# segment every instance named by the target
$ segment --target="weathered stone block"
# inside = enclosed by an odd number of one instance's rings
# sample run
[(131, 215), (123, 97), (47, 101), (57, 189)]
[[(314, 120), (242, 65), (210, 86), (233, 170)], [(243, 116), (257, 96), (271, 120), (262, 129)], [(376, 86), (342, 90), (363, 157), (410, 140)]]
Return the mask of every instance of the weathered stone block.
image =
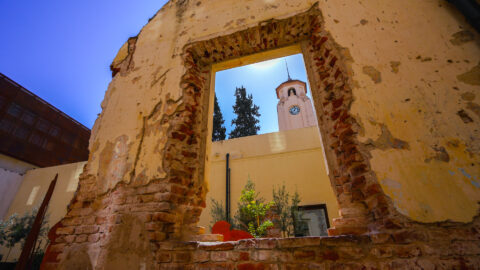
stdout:
[(200, 242), (199, 249), (202, 250), (216, 251), (220, 250), (232, 250), (235, 246), (234, 242), (211, 242), (213, 243), (206, 242), (202, 242), (201, 244)]
[(192, 256), (191, 252), (177, 252), (173, 253), (173, 260), (174, 262), (178, 262), (187, 263), (191, 261), (192, 257)]
[(220, 262), (227, 261), (229, 258), (229, 252), (227, 251), (212, 251), (210, 255), (211, 260), (216, 262)]
[(294, 256), (295, 260), (314, 260), (315, 258), (315, 251), (313, 250), (295, 250), (293, 253), (293, 258)]
[(297, 238), (285, 238), (279, 239), (277, 240), (279, 249), (280, 248), (288, 248), (303, 247), (316, 246), (320, 246), (321, 241), (322, 237), (299, 237)]
[(193, 262), (197, 263), (206, 262), (210, 260), (210, 252), (201, 250), (196, 250), (196, 251), (192, 253), (192, 258)]

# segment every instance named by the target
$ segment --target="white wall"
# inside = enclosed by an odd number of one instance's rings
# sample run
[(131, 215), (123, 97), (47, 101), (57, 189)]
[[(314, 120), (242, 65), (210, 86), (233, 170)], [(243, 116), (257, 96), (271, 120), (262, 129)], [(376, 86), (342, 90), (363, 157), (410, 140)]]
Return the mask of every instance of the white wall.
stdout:
[(0, 154), (0, 220), (4, 218), (13, 199), (19, 188), (24, 174), (27, 170), (31, 169), (36, 168), (36, 166), (13, 158), (2, 154)]
[[(50, 167), (33, 169), (26, 172), (21, 180), (21, 184), (12, 201), (8, 210), (6, 218), (15, 213), (21, 215), (32, 210), (34, 208), (38, 208), (41, 204), (51, 182), (58, 172), (58, 179), (47, 210), (47, 225), (49, 229), (58, 222), (66, 213), (67, 206), (73, 197), (78, 185), (79, 176), (86, 162), (78, 162), (69, 164)], [(8, 261), (15, 261), (21, 253), (20, 245), (16, 245), (9, 256)], [(8, 249), (0, 246), (0, 254), (6, 255)]]
[(0, 219), (4, 219), (4, 218), (13, 199), (19, 188), (22, 181), (23, 176), (21, 174), (0, 168)]

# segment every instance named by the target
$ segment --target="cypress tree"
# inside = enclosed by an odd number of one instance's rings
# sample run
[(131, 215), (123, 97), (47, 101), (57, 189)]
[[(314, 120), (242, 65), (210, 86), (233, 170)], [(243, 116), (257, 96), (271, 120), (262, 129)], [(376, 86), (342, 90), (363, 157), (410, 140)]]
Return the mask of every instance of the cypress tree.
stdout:
[(226, 129), (224, 126), (224, 120), (216, 97), (215, 95), (214, 104), (214, 111), (213, 122), (212, 137), (212, 141), (216, 141), (225, 140), (226, 136)]
[(230, 132), (229, 137), (230, 139), (253, 135), (256, 135), (260, 129), (258, 117), (260, 118), (259, 107), (253, 103), (253, 98), (251, 94), (249, 95), (246, 94), (246, 90), (243, 86), (240, 88), (236, 88), (235, 93), (236, 101), (233, 107), (236, 118), (232, 120), (232, 125), (235, 125), (235, 128)]

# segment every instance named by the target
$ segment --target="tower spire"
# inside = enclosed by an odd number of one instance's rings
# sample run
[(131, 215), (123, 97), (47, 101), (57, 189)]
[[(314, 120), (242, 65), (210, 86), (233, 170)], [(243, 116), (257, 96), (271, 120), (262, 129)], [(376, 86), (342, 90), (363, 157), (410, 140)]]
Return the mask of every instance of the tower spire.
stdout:
[(288, 65), (285, 57), (284, 61), (285, 59), (286, 68), (288, 76), (288, 79), (290, 82), (291, 78), (289, 72)]

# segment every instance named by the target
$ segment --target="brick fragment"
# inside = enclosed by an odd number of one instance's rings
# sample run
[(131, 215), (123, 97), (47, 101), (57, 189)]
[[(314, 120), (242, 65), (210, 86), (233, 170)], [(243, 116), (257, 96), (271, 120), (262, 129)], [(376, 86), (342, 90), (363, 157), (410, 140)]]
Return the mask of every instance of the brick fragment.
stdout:
[(293, 257), (297, 260), (314, 260), (315, 258), (315, 251), (311, 250), (295, 250), (293, 253)]
[[(206, 263), (196, 264), (195, 266), (195, 270), (231, 270), (235, 269), (235, 265), (233, 263), (229, 262), (208, 262)], [(237, 269), (241, 269), (239, 268), (237, 266)], [(184, 268), (179, 268), (182, 269)]]
[(255, 248), (260, 249), (272, 249), (276, 247), (277, 245), (277, 239), (269, 238), (264, 238), (262, 239), (253, 239), (253, 240), (255, 243)]
[(176, 220), (175, 215), (169, 213), (163, 212), (157, 212), (159, 213), (154, 213), (152, 216), (152, 221), (158, 221), (169, 222), (174, 223)]
[(240, 263), (242, 264), (238, 264), (237, 267), (238, 270), (265, 270), (266, 268), (264, 264), (262, 263)]
[(74, 234), (75, 228), (76, 227), (61, 227), (56, 229), (56, 234), (62, 235), (63, 234)]
[(175, 262), (179, 262), (186, 263), (190, 262), (192, 257), (190, 252), (177, 252), (173, 254), (173, 261)]
[(206, 262), (210, 260), (210, 252), (202, 250), (196, 250), (196, 251), (192, 253), (192, 258), (193, 262), (198, 263), (202, 262)]
[(155, 257), (157, 262), (163, 263), (170, 262), (171, 262), (172, 258), (172, 256), (171, 252), (157, 252)]
[(86, 242), (88, 237), (88, 235), (84, 234), (80, 234), (82, 235), (77, 235), (75, 239), (75, 242), (80, 243)]
[(100, 239), (100, 235), (98, 234), (92, 234), (88, 236), (88, 242), (94, 243), (98, 241)]
[(277, 240), (279, 249), (280, 248), (288, 248), (301, 247), (320, 246), (321, 241), (322, 237), (299, 237), (297, 238), (282, 238)]
[(211, 260), (217, 262), (227, 261), (229, 257), (229, 252), (227, 251), (212, 251), (210, 255)]
[(199, 248), (199, 249), (204, 250), (208, 250), (212, 251), (219, 250), (232, 250), (234, 247), (234, 243), (230, 242), (215, 242), (211, 243), (200, 243)]

